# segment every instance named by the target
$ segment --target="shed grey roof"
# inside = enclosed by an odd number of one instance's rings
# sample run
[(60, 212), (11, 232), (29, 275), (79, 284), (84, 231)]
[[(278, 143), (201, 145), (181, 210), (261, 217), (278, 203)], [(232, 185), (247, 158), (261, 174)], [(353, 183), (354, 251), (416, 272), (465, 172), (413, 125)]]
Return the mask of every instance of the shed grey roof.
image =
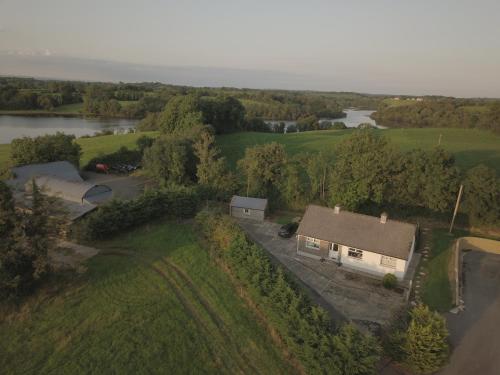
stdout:
[(268, 203), (267, 199), (256, 198), (250, 197), (245, 197), (234, 195), (231, 200), (230, 205), (232, 207), (246, 208), (251, 209), (258, 210), (262, 210), (262, 211), (266, 209)]
[(409, 258), (411, 247), (416, 230), (416, 225), (410, 224), (388, 219), (385, 223), (380, 223), (380, 218), (351, 212), (342, 210), (337, 214), (330, 208), (313, 205), (309, 205), (307, 208), (297, 231), (298, 234), (315, 238), (385, 255), (405, 260)]
[(79, 182), (83, 181), (82, 177), (80, 176), (76, 167), (67, 161), (59, 161), (40, 164), (33, 164), (12, 168), (12, 172), (15, 177), (9, 181), (9, 184), (20, 190), (24, 189), (27, 182), (33, 178), (39, 176), (47, 176), (56, 177), (66, 181)]
[[(67, 181), (56, 177), (46, 176), (35, 177), (35, 181), (42, 191), (45, 194), (62, 198), (66, 200), (82, 203), (83, 200), (90, 191), (99, 185), (92, 184), (84, 181), (80, 182)], [(29, 186), (24, 189), (29, 191)], [(26, 184), (30, 185), (30, 180)], [(107, 188), (110, 192), (111, 189)]]

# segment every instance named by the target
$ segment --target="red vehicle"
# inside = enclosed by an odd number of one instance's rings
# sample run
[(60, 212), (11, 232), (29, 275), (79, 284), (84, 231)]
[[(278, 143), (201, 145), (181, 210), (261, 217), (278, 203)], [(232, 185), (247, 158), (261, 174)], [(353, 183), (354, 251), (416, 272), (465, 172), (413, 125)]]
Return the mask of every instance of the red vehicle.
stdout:
[(95, 168), (97, 172), (109, 173), (109, 166), (107, 164), (99, 163), (97, 164), (96, 164)]

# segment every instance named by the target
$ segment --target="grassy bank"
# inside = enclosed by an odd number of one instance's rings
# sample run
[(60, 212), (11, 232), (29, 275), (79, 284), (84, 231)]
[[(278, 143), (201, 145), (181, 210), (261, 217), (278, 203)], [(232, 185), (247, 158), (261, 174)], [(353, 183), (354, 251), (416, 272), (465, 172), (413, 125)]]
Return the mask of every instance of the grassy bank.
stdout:
[(447, 311), (453, 307), (452, 287), (450, 280), (450, 263), (453, 253), (453, 244), (456, 238), (460, 237), (465, 234), (459, 231), (455, 231), (450, 235), (446, 229), (434, 229), (432, 232), (432, 240), (430, 256), (428, 261), (423, 263), (419, 270), (426, 273), (423, 281), (422, 290), (422, 296), (423, 302), (433, 309), (442, 312)]
[(73, 275), (47, 291), (42, 291), (20, 308), (20, 312), (0, 319), (0, 336), (9, 340), (0, 340), (0, 367), (4, 373), (42, 374), (51, 373), (91, 373), (95, 374), (124, 373), (227, 373), (293, 373), (277, 348), (232, 287), (226, 275), (210, 262), (207, 253), (200, 248), (190, 225), (164, 221), (138, 229), (113, 240), (97, 244), (104, 252), (88, 261), (88, 271), (82, 275)]

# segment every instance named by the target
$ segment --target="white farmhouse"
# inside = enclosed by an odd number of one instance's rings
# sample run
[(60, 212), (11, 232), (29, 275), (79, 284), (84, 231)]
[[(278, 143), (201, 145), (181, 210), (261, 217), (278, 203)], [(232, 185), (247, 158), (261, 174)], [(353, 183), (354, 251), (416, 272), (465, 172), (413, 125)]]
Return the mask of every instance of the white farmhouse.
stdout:
[(297, 231), (297, 254), (303, 256), (334, 261), (345, 267), (382, 277), (388, 273), (392, 273), (400, 280), (404, 278), (415, 249), (416, 233), (417, 229), (415, 225), (394, 220), (389, 220), (386, 214), (376, 217), (346, 211), (337, 206), (333, 209), (315, 205), (309, 205)]

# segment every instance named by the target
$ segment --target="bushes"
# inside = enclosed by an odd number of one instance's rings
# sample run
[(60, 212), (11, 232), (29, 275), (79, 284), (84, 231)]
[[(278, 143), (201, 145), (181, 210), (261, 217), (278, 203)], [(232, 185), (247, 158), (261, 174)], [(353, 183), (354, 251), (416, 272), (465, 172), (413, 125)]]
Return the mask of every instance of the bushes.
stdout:
[(379, 346), (373, 337), (364, 335), (351, 325), (345, 325), (338, 330), (334, 330), (327, 314), (323, 309), (312, 304), (304, 293), (287, 277), (282, 267), (273, 265), (264, 250), (247, 240), (244, 234), (229, 216), (206, 211), (202, 211), (195, 217), (200, 229), (210, 245), (212, 255), (223, 259), (235, 275), (247, 289), (276, 329), (287, 347), (302, 363), (307, 373), (350, 374), (372, 374), (379, 359)]
[(87, 216), (73, 227), (73, 236), (82, 239), (88, 240), (101, 239), (137, 225), (139, 225), (160, 217), (186, 218), (193, 217), (196, 212), (200, 198), (197, 190), (184, 188), (177, 188), (166, 190), (158, 190), (147, 192), (140, 197), (129, 201), (123, 201), (115, 200), (107, 204), (100, 207), (95, 211)]
[(385, 274), (382, 280), (382, 285), (387, 289), (394, 289), (397, 285), (397, 279), (395, 275), (391, 273), (386, 273), (388, 274)]
[(384, 339), (384, 350), (394, 360), (404, 365), (414, 373), (421, 374), (427, 374), (436, 372), (446, 364), (449, 353), (449, 349), (447, 340), (448, 334), (444, 318), (436, 312), (430, 311), (428, 307), (424, 305), (418, 305), (412, 309), (409, 313), (406, 313), (395, 320), (388, 335)]
[(79, 165), (79, 160), (81, 152), (81, 148), (78, 144), (74, 142), (75, 138), (73, 135), (68, 135), (58, 132), (54, 135), (47, 135), (39, 136), (34, 138), (26, 137), (14, 139), (11, 144), (11, 159), (15, 165), (23, 165), (37, 163), (45, 163), (59, 161), (68, 161), (77, 166)]

